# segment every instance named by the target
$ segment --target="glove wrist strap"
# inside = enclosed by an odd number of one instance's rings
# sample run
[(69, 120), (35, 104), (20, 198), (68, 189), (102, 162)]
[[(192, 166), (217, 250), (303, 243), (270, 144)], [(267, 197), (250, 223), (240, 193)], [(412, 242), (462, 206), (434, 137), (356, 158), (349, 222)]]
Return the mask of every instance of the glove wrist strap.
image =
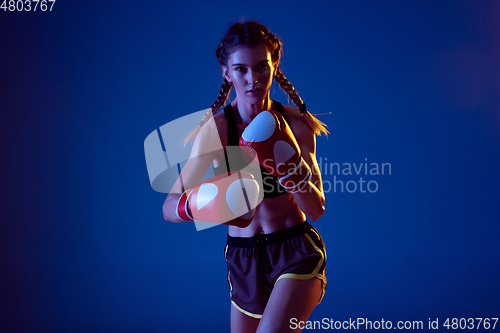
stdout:
[(176, 214), (181, 220), (186, 221), (192, 221), (194, 220), (189, 211), (188, 204), (190, 197), (191, 197), (192, 189), (190, 189), (183, 192), (178, 201), (176, 208)]

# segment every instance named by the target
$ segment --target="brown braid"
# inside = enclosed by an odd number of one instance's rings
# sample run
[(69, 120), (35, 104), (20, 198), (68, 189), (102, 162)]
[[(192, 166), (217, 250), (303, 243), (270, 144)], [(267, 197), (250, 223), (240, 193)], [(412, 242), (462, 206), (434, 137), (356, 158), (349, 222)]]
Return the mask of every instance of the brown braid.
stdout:
[(232, 82), (227, 81), (224, 77), (224, 81), (223, 83), (217, 99), (211, 106), (212, 112), (214, 114), (225, 104), (229, 96), (230, 91), (232, 87)]
[(303, 104), (303, 102), (297, 92), (288, 80), (283, 74), (281, 71), (280, 67), (277, 67), (275, 77), (274, 75), (275, 80), (279, 83), (280, 87), (287, 92), (287, 93), (293, 101), (296, 106), (299, 107)]
[[(303, 101), (293, 86), (289, 81), (283, 74), (279, 66), (278, 65), (274, 78), (279, 84), (282, 89), (286, 91), (286, 92), (293, 101), (296, 106), (299, 107), (303, 105)], [(303, 114), (306, 120), (309, 125), (314, 131), (316, 135), (321, 136), (321, 134), (329, 135), (329, 131), (326, 129), (327, 125), (315, 117), (309, 112), (305, 111)]]
[(194, 139), (203, 125), (213, 117), (220, 108), (224, 105), (227, 100), (229, 96), (230, 91), (232, 87), (232, 83), (228, 81), (224, 78), (224, 81), (220, 90), (219, 95), (217, 99), (210, 108), (205, 114), (203, 118), (197, 127), (191, 130), (186, 136), (183, 141), (183, 146), (186, 146), (190, 141)]

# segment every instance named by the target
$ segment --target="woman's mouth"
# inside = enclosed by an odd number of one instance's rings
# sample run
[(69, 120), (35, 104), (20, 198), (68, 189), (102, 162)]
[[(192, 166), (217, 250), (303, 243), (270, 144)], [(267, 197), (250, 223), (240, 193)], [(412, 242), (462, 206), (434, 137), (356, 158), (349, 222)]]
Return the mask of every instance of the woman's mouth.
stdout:
[(259, 93), (261, 89), (255, 89), (247, 91), (247, 93), (251, 95), (255, 95)]

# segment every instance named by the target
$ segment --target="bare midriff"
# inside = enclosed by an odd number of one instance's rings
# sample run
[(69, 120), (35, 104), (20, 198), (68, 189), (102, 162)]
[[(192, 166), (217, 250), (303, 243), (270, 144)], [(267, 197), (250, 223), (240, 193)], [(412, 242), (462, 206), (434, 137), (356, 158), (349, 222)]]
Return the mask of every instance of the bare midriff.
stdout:
[(235, 237), (251, 237), (258, 233), (268, 234), (294, 226), (305, 221), (305, 215), (299, 208), (294, 199), (293, 194), (288, 193), (279, 196), (262, 200), (262, 201), (256, 209), (254, 217), (250, 225), (245, 228), (241, 228), (234, 226), (229, 226), (228, 235)]

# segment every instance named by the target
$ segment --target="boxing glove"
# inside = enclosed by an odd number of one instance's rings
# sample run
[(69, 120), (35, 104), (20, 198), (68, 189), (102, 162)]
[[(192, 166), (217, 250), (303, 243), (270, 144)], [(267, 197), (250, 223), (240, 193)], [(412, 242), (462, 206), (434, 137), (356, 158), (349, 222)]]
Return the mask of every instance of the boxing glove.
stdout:
[(300, 148), (288, 124), (280, 113), (273, 111), (262, 111), (254, 118), (250, 124), (246, 127), (241, 136), (239, 142), (240, 147), (248, 151), (250, 155), (256, 155), (260, 164), (269, 172), (275, 176), (280, 178), (280, 184), (290, 192), (294, 193), (300, 190), (307, 184), (311, 177), (311, 169), (301, 156)]
[(253, 219), (253, 215), (258, 202), (259, 194), (259, 186), (257, 182), (251, 174), (245, 171), (238, 171), (231, 173), (225, 173), (202, 182), (192, 189), (187, 190), (180, 196), (176, 208), (177, 215), (181, 220), (190, 221), (194, 220), (233, 225), (240, 227), (247, 227)]

